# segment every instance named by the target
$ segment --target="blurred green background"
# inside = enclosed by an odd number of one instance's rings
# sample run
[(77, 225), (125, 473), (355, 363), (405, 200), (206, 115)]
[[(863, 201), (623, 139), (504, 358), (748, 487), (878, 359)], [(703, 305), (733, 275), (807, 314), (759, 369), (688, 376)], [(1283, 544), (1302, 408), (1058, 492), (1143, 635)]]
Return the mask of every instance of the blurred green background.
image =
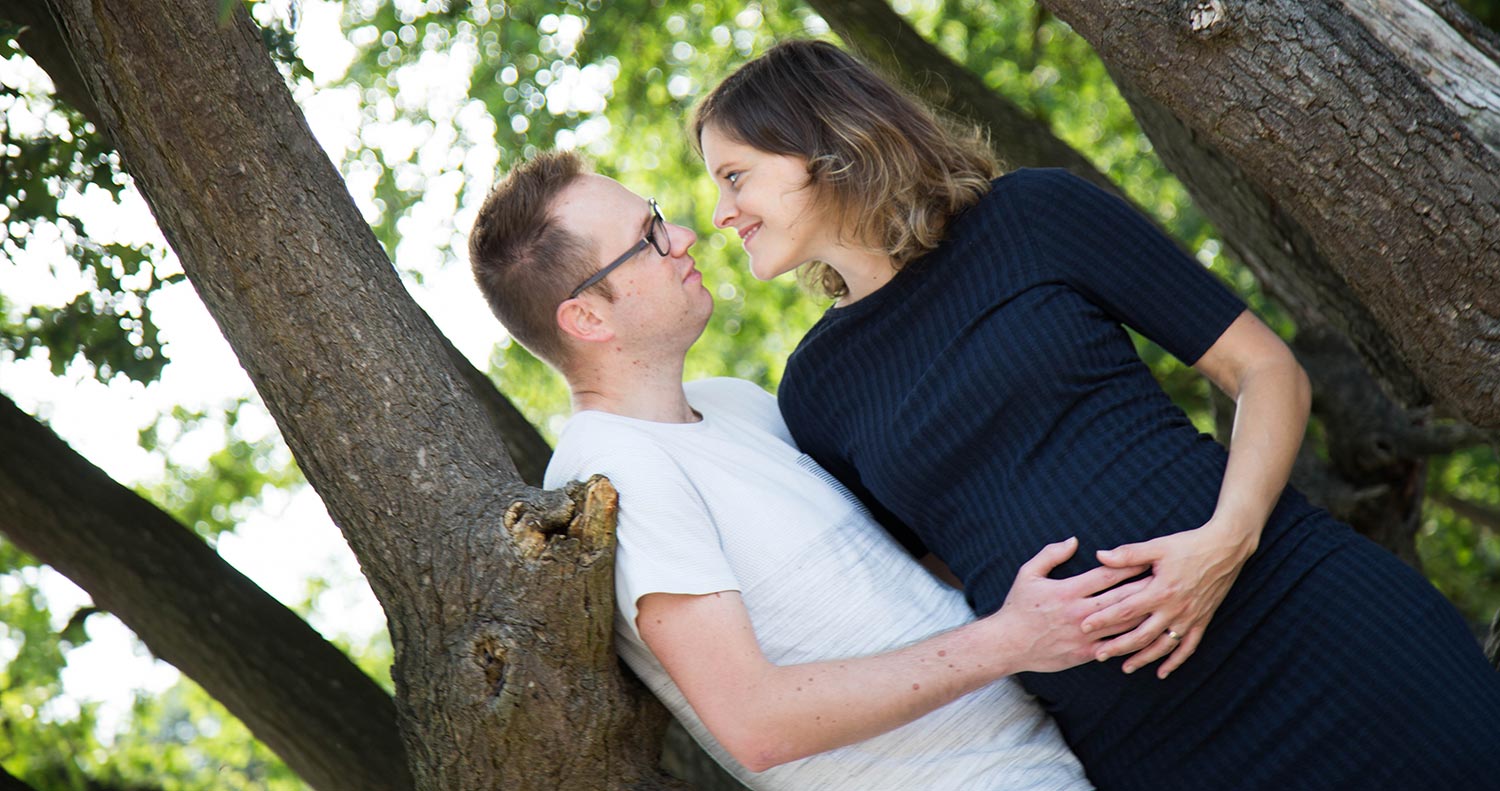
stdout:
[[(799, 2), (671, 3), (654, 0), (474, 4), (353, 0), (342, 4), (265, 2), (248, 3), (299, 102), (338, 93), (352, 123), (337, 146), (325, 141), (375, 231), (412, 288), (468, 268), (463, 256), (466, 227), (497, 173), (543, 148), (577, 146), (601, 172), (659, 200), (670, 219), (700, 231), (695, 254), (719, 308), (688, 360), (688, 377), (732, 374), (775, 389), (786, 357), (826, 304), (787, 282), (757, 283), (744, 268), (739, 242), (711, 228), (715, 189), (683, 139), (683, 121), (694, 100), (726, 73), (780, 38), (833, 37), (824, 21)], [(89, 380), (145, 389), (174, 365), (152, 317), (158, 294), (183, 278), (162, 244), (101, 242), (88, 232), (93, 215), (67, 196), (84, 192), (129, 200), (130, 182), (98, 133), (34, 82), (8, 77), (0, 87), (0, 194), (5, 227), (0, 260), (49, 255), (48, 268), (74, 292), (38, 301), (0, 280), (0, 391), (12, 396), (13, 366), (44, 361), (70, 387)], [(65, 703), (63, 673), (70, 652), (90, 641), (90, 610), (48, 601), (37, 563), (0, 538), (0, 766), (43, 791), (104, 787), (154, 789), (300, 789), (306, 787), (195, 685), (181, 678), (163, 694), (137, 694), (127, 716), (100, 721), (98, 702)], [(1031, 1), (909, 0), (894, 6), (926, 37), (1037, 117), (1094, 162), (1285, 336), (1295, 331), (1244, 270), (1220, 254), (1220, 242), (1174, 178), (1162, 167), (1088, 45)], [(162, 407), (139, 431), (139, 443), (156, 466), (135, 488), (213, 542), (232, 532), (269, 497), (306, 486), (274, 432), (252, 392), (216, 402)], [(1500, 607), (1500, 487), (1494, 450), (1481, 446), (1431, 461), (1419, 548), (1427, 574), (1479, 629)], [(568, 408), (564, 384), (517, 345), (500, 340), (487, 357), (488, 367), (503, 390), (551, 440)], [(1168, 390), (1206, 431), (1213, 425), (1205, 381), (1151, 346), (1142, 351)], [(383, 634), (338, 634), (329, 635), (388, 687), (389, 645)], [(339, 618), (331, 588), (343, 582), (313, 573), (289, 604), (314, 621)], [(0, 22), (0, 58), (21, 66), (15, 26)], [(1495, 27), (1500, 1), (1468, 0), (1469, 9)], [(338, 21), (316, 34), (302, 24), (315, 10)], [(345, 55), (341, 66), (313, 56), (334, 46)], [(470, 98), (456, 102), (433, 101), (444, 86)], [(176, 453), (190, 437), (207, 451)], [(1438, 502), (1468, 503), (1463, 515)], [(46, 417), (46, 397), (36, 397), (37, 414)]]

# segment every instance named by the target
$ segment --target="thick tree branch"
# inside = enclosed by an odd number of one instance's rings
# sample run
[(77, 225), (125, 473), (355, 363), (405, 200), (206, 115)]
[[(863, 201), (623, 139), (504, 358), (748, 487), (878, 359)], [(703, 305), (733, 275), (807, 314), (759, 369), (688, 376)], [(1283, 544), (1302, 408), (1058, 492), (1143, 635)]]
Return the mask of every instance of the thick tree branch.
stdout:
[(1445, 493), (1438, 493), (1431, 496), (1435, 502), (1448, 509), (1458, 516), (1467, 520), (1487, 531), (1493, 533), (1500, 534), (1500, 508), (1473, 502)]
[(1500, 62), (1476, 46), (1474, 41), (1422, 0), (1343, 0), (1347, 10), (1416, 75), (1420, 75), (1434, 95), (1465, 123), (1493, 154), (1500, 153)]
[(0, 767), (0, 791), (36, 791), (31, 786), (5, 771), (3, 767)]
[(95, 127), (99, 127), (97, 109), (78, 71), (61, 33), (44, 0), (0, 0), (0, 18), (24, 26), (25, 30), (18, 36), (18, 43), (28, 56), (46, 71), (54, 86), (56, 97), (77, 110)]
[(1493, 61), (1500, 61), (1500, 32), (1490, 28), (1482, 21), (1471, 14), (1455, 0), (1422, 0), (1422, 2), (1440, 16), (1472, 45)]
[(390, 696), (300, 618), (224, 561), (197, 535), (72, 451), (60, 438), (5, 398), (0, 399), (0, 527), (10, 541), (88, 590), (96, 605), (118, 616), (159, 657), (173, 664), (218, 700), (311, 786), (323, 791), (406, 790), (411, 788)]
[(452, 363), (458, 370), (489, 418), (491, 424), (504, 441), (506, 449), (523, 481), (530, 486), (541, 486), (551, 454), (551, 448), (535, 427), (495, 385), (494, 381), (473, 366), (433, 324), (432, 331), (439, 336)]
[(1186, 5), (1124, 0), (1042, 0), (1045, 5), (1092, 43), (1105, 62), (1207, 139), (1293, 218), (1397, 346), (1400, 356), (1434, 395), (1471, 423), (1484, 428), (1500, 428), (1500, 295), (1492, 263), (1500, 245), (1500, 162), (1429, 89), (1335, 1), (1248, 3), (1222, 0)]

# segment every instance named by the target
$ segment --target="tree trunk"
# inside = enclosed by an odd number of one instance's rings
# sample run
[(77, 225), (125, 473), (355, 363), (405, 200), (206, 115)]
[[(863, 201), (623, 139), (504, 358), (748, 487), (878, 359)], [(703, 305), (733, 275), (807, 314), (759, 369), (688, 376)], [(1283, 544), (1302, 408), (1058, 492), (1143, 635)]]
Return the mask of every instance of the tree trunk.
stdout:
[(1391, 53), (1344, 5), (1326, 0), (1280, 0), (1264, 3), (1218, 0), (1165, 4), (1128, 0), (1043, 0), (1043, 4), (1090, 41), (1112, 70), (1167, 109), (1207, 145), (1224, 154), (1300, 228), (1382, 330), (1425, 389), (1473, 425), (1500, 429), (1500, 289), (1494, 285), (1493, 261), (1500, 250), (1500, 160), (1424, 81)]
[(612, 495), (605, 484), (590, 488), (585, 509), (563, 495), (524, 488), (492, 422), (426, 316), (412, 302), (297, 110), (245, 12), (237, 5), (221, 24), (216, 4), (126, 0), (104, 4), (59, 0), (51, 2), (100, 117), (200, 295), (255, 384), (307, 476), (351, 546), (387, 615), (395, 654), (398, 717), (417, 788), (617, 788), (670, 786), (655, 764), (666, 712), (635, 683), (622, 677), (612, 651)]
[(60, 438), (4, 398), (0, 397), (0, 510), (0, 534), (88, 591), (97, 606), (119, 617), (159, 657), (179, 668), (234, 714), (308, 784), (320, 791), (405, 791), (412, 788), (389, 695), (301, 619), (220, 558), (201, 538), (73, 452)]
[(32, 787), (5, 771), (3, 767), (0, 767), (0, 791), (36, 791)]

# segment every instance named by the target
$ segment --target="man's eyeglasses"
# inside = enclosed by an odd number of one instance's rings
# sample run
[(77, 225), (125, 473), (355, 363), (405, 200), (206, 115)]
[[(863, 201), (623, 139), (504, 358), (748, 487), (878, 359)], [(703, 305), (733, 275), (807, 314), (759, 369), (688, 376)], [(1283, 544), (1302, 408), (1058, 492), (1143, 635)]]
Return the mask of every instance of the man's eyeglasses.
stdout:
[(666, 223), (656, 200), (652, 198), (648, 202), (652, 215), (650, 222), (644, 237), (626, 252), (599, 270), (570, 292), (568, 299), (576, 298), (584, 291), (600, 282), (615, 269), (641, 252), (648, 244), (664, 257), (669, 254), (671, 244)]

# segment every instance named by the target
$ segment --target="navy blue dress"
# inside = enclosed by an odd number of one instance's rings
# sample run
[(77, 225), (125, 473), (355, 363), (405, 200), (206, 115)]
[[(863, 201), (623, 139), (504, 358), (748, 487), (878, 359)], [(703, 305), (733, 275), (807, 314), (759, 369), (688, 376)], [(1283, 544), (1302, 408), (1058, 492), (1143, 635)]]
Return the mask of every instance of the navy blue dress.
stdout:
[[(982, 616), (1000, 608), (1017, 569), (1046, 543), (1077, 535), (1080, 550), (1056, 575), (1072, 575), (1096, 566), (1094, 551), (1199, 527), (1214, 511), (1228, 453), (1196, 428), (1160, 389), (1121, 324), (1134, 328), (1186, 363), (1194, 363), (1244, 309), (1242, 302), (1123, 202), (1061, 170), (1021, 170), (998, 179), (982, 202), (955, 219), (941, 248), (902, 269), (887, 286), (849, 306), (830, 309), (792, 354), (779, 392), (783, 415), (800, 447), (852, 488), (914, 553), (936, 552), (963, 581), (972, 608)], [(1261, 540), (1191, 659), (1164, 682), (1148, 669), (1126, 676), (1118, 659), (1051, 674), (1024, 674), (1021, 681), (1051, 712), (1100, 789), (1475, 789), (1500, 787), (1500, 684), (1456, 610), (1419, 575), (1288, 488), (1267, 521)]]

